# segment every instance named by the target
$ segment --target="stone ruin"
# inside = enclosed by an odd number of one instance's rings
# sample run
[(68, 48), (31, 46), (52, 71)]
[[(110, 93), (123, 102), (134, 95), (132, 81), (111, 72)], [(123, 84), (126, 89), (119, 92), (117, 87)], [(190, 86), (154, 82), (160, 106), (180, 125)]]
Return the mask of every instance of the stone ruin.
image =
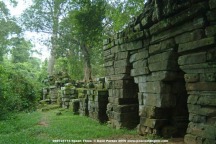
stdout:
[(117, 33), (111, 38), (104, 40), (104, 52), (105, 66), (107, 73), (107, 77), (111, 83), (109, 90), (109, 102), (107, 106), (107, 113), (110, 125), (115, 128), (135, 128), (138, 124), (138, 131), (140, 135), (151, 134), (160, 135), (164, 137), (171, 137), (184, 136), (185, 142), (189, 144), (196, 143), (201, 143), (210, 144), (216, 143), (216, 41), (216, 0), (149, 0), (144, 7), (144, 11), (121, 32)]
[(44, 81), (47, 86), (46, 88), (43, 88), (43, 100), (40, 102), (42, 103), (44, 102), (48, 104), (56, 104), (63, 108), (70, 109), (75, 114), (79, 114), (83, 116), (88, 116), (92, 118), (97, 120), (102, 123), (107, 122), (108, 118), (107, 113), (106, 115), (106, 110), (108, 102), (108, 92), (107, 87), (105, 83), (105, 78), (98, 78), (96, 81), (87, 83), (81, 82), (76, 82), (67, 77), (55, 75), (56, 76), (50, 76)]
[(121, 32), (117, 33), (111, 38), (104, 40), (103, 45), (105, 63), (104, 65), (107, 72), (106, 78), (109, 80), (109, 85), (105, 85), (105, 78), (87, 84), (73, 82), (68, 77), (61, 76), (56, 79), (53, 76), (44, 82), (49, 84), (43, 90), (43, 101), (54, 104), (58, 104), (62, 107), (71, 109), (73, 113), (91, 117), (102, 122), (107, 122), (112, 128), (127, 128), (132, 129), (136, 127), (140, 135), (153, 134), (165, 137), (184, 137), (185, 142), (189, 144), (197, 143), (210, 144), (216, 143), (216, 41), (216, 1), (212, 0), (148, 0), (144, 7), (144, 11)]

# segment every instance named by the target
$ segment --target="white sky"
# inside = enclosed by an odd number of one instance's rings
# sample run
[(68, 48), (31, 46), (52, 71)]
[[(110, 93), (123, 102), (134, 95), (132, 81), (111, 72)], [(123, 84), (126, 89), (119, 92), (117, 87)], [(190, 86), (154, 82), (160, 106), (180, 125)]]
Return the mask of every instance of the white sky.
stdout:
[[(45, 38), (49, 36), (46, 34), (42, 34), (34, 32), (30, 32), (28, 31), (24, 33), (24, 35), (25, 39), (30, 40), (34, 46), (33, 50), (34, 49), (35, 49), (39, 51), (42, 55), (35, 54), (32, 56), (39, 58), (44, 61), (45, 59), (49, 57), (49, 52), (47, 47), (39, 42), (39, 39), (43, 37)], [(10, 11), (10, 13), (12, 16), (19, 17), (23, 11), (31, 5), (32, 1), (30, 0), (17, 0), (18, 3), (16, 7), (11, 6), (8, 0), (3, 0), (7, 6)]]

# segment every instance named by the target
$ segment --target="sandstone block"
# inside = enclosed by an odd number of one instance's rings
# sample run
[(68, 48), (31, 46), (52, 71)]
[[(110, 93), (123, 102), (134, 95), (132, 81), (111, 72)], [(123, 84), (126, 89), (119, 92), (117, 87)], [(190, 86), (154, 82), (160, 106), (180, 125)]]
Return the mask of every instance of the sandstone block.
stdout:
[(121, 67), (114, 68), (115, 70), (115, 74), (128, 74), (129, 75), (130, 74), (131, 66), (125, 66)]
[(142, 67), (147, 67), (147, 60), (139, 60), (133, 63), (133, 67), (134, 69)]
[(216, 112), (216, 109), (214, 107), (202, 106), (201, 108), (201, 105), (196, 105), (188, 104), (188, 111), (191, 113), (199, 115), (208, 116), (214, 116)]
[(115, 60), (118, 60), (127, 59), (129, 55), (127, 51), (125, 52), (118, 52), (116, 55)]
[(114, 67), (122, 67), (130, 65), (129, 64), (128, 60), (126, 59), (122, 59), (124, 60), (119, 60), (114, 62)]
[(148, 50), (143, 49), (143, 50), (138, 51), (138, 53), (136, 53), (132, 55), (131, 55), (130, 59), (130, 63), (143, 59), (146, 59), (149, 55)]
[(131, 72), (131, 76), (135, 77), (134, 76), (146, 75), (150, 73), (149, 68), (147, 67), (138, 67), (140, 68), (132, 69)]
[(139, 92), (154, 93), (163, 94), (161, 93), (166, 94), (167, 94), (171, 92), (171, 85), (165, 83), (160, 81), (156, 81), (152, 82), (140, 83), (138, 84), (139, 88)]
[(175, 38), (176, 43), (180, 44), (189, 42), (194, 41), (201, 39), (205, 36), (205, 33), (203, 29), (199, 29), (195, 30), (191, 32), (187, 32), (177, 36)]
[(150, 72), (161, 71), (165, 71), (163, 70), (170, 71), (178, 71), (179, 69), (177, 62), (177, 60), (165, 60), (158, 62), (154, 63), (150, 63), (149, 66), (149, 67)]
[(166, 125), (168, 123), (167, 119), (151, 119), (143, 117), (140, 117), (140, 124), (148, 127), (158, 129), (158, 128), (162, 128), (162, 126)]
[(190, 134), (199, 136), (203, 138), (214, 139), (215, 139), (216, 135), (216, 127), (209, 125), (208, 125), (201, 123), (194, 123), (190, 122), (188, 126), (188, 128), (187, 133), (191, 133)]
[[(155, 35), (153, 35), (150, 43), (156, 43), (170, 38), (183, 33), (191, 31), (197, 29), (202, 28), (204, 26), (205, 22), (204, 18), (201, 17), (201, 18), (194, 19), (193, 21), (189, 21), (189, 22), (182, 25), (180, 25), (176, 27), (171, 28), (165, 31), (159, 33)], [(169, 33), (169, 35), (166, 34)]]
[(157, 71), (159, 72), (154, 72), (150, 74), (152, 75), (147, 75), (146, 79), (148, 80), (146, 81), (173, 81), (178, 78), (179, 73), (171, 71)]
[(189, 83), (194, 82), (198, 82), (199, 80), (199, 74), (185, 74), (184, 77), (185, 81)]
[(180, 56), (178, 60), (178, 64), (181, 65), (196, 64), (202, 63), (206, 62), (206, 52), (202, 52), (198, 53), (192, 54)]
[(176, 52), (172, 51), (169, 51), (165, 52), (158, 54), (152, 56), (148, 58), (148, 62), (149, 64), (159, 62), (166, 60), (177, 60), (177, 56), (178, 56)]
[(113, 63), (115, 62), (111, 61), (107, 61), (109, 62), (105, 62), (104, 67), (109, 67), (113, 66)]
[(171, 111), (170, 109), (156, 107), (154, 106), (144, 106), (142, 110), (140, 110), (141, 114), (140, 112), (140, 116), (152, 119), (167, 119)]
[(215, 38), (213, 37), (208, 37), (210, 38), (206, 38), (195, 41), (182, 44), (179, 45), (178, 52), (183, 52), (197, 49), (212, 45), (215, 43)]
[(174, 96), (170, 94), (156, 94), (148, 93), (144, 93), (143, 95), (144, 99), (143, 97), (143, 102), (145, 106), (150, 106), (163, 108), (172, 107), (176, 105), (176, 100), (175, 96)]
[(207, 120), (206, 116), (199, 115), (190, 113), (189, 116), (189, 121), (196, 123), (206, 123), (206, 118)]
[(188, 144), (197, 144), (197, 140), (196, 142), (197, 136), (196, 135), (188, 134), (186, 134), (184, 138), (184, 142)]
[(186, 89), (189, 91), (216, 91), (216, 82), (199, 82), (197, 83), (187, 83), (186, 85)]
[(138, 104), (131, 104), (129, 105), (113, 105), (113, 108), (114, 112), (122, 113), (126, 113), (137, 112), (138, 114), (139, 106)]

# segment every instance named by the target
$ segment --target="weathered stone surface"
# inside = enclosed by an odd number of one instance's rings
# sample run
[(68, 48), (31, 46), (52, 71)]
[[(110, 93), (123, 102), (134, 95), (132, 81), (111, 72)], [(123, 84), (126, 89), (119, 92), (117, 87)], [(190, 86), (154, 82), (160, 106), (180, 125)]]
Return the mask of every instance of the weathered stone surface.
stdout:
[(182, 34), (175, 37), (175, 40), (177, 44), (181, 44), (184, 43), (198, 40), (203, 38), (205, 33), (203, 29), (199, 29), (195, 30), (191, 32), (187, 32)]
[(160, 128), (168, 122), (166, 119), (151, 119), (143, 117), (141, 117), (140, 120), (140, 124), (146, 126), (150, 127), (151, 128), (156, 128), (156, 129)]
[(114, 68), (115, 72), (115, 74), (128, 74), (129, 75), (130, 74), (131, 66), (122, 66), (124, 67), (120, 67)]
[(111, 55), (111, 50), (109, 49), (104, 51), (103, 50), (104, 57), (106, 57), (110, 55)]
[(147, 67), (147, 60), (139, 60), (133, 63), (133, 67), (134, 69), (142, 67)]
[(115, 112), (122, 113), (126, 113), (137, 112), (136, 115), (138, 113), (139, 107), (139, 105), (137, 104), (132, 104), (128, 105), (113, 105), (113, 109)]
[(210, 82), (216, 82), (216, 73), (203, 73), (205, 74), (201, 74), (201, 81)]
[(120, 47), (120, 51), (126, 51), (140, 49), (143, 47), (142, 41), (140, 40), (138, 41), (136, 41), (121, 45)]
[(159, 62), (166, 60), (176, 60), (177, 58), (177, 53), (176, 53), (172, 51), (169, 51), (165, 52), (151, 56), (152, 57), (148, 58), (148, 62), (149, 64)]
[(126, 59), (122, 59), (124, 60), (119, 60), (114, 62), (114, 67), (122, 67), (130, 65), (129, 64), (128, 60)]
[(215, 107), (209, 107), (211, 106), (207, 107), (201, 106), (200, 105), (196, 105), (188, 104), (188, 110), (190, 113), (206, 116), (215, 116), (216, 111)]
[[(202, 28), (204, 26), (205, 22), (204, 18), (197, 18), (199, 19), (194, 19), (194, 21), (186, 23), (177, 27), (171, 28), (167, 30), (152, 36), (151, 43), (155, 43), (160, 41), (165, 40), (167, 39), (183, 33), (191, 31), (197, 29)], [(168, 35), (166, 34), (169, 33)]]
[(210, 38), (206, 38), (199, 40), (195, 41), (182, 44), (179, 45), (178, 52), (183, 52), (192, 50), (201, 48), (212, 45), (215, 43), (215, 38), (213, 37), (208, 37)]
[(126, 74), (118, 74), (114, 75), (108, 76), (108, 79), (112, 81), (126, 79), (131, 79), (131, 76)]
[(131, 55), (130, 59), (130, 63), (143, 59), (146, 59), (149, 55), (148, 50), (145, 50), (145, 49), (141, 51), (137, 51), (139, 52), (134, 54), (132, 55)]
[(208, 37), (211, 37), (216, 35), (216, 30), (215, 32), (216, 26), (216, 25), (211, 26), (207, 27), (206, 26), (205, 32)]
[(162, 94), (160, 93), (166, 94), (170, 93), (171, 89), (171, 85), (165, 83), (160, 81), (156, 81), (152, 82), (141, 83), (137, 84), (139, 85), (139, 91), (142, 92), (153, 93), (157, 93)]
[(106, 67), (106, 74), (107, 76), (112, 75), (116, 72), (115, 71), (113, 67), (112, 66), (110, 67)]
[(197, 83), (187, 83), (186, 85), (186, 89), (189, 91), (196, 91), (194, 90), (201, 91), (216, 91), (216, 82), (201, 82)]
[(199, 74), (185, 74), (184, 77), (185, 81), (188, 82), (198, 82), (199, 80)]
[(206, 123), (206, 118), (207, 120), (206, 116), (199, 115), (190, 113), (189, 117), (189, 121), (196, 123)]
[(197, 136), (189, 134), (186, 134), (184, 138), (184, 142), (190, 144), (197, 144), (197, 140), (196, 142)]
[(204, 106), (216, 106), (216, 99), (214, 95), (206, 94), (202, 94), (200, 95), (196, 94), (198, 95), (193, 94), (195, 95), (190, 95), (188, 98), (188, 103), (191, 104), (196, 104)]
[(109, 62), (105, 62), (104, 67), (108, 67), (113, 66), (113, 63), (115, 62), (111, 61), (107, 61)]
[(105, 57), (104, 58), (105, 62), (112, 61), (114, 60), (114, 56), (116, 55), (112, 54), (110, 55), (109, 55)]
[(115, 60), (118, 60), (127, 59), (129, 55), (127, 51), (125, 52), (118, 52), (116, 55)]
[(200, 123), (194, 123), (190, 122), (188, 126), (187, 133), (191, 133), (190, 134), (199, 136), (203, 138), (214, 139), (215, 139), (216, 135), (216, 127), (213, 126), (213, 127), (209, 125), (207, 125)]
[(158, 72), (154, 72), (149, 75), (143, 76), (138, 76), (133, 79), (135, 79), (135, 83), (139, 83), (155, 81), (173, 81), (178, 78), (179, 73), (171, 71), (156, 71)]
[(188, 55), (180, 56), (178, 60), (178, 64), (181, 65), (195, 64), (202, 63), (206, 62), (206, 52), (199, 52), (201, 53), (197, 53)]
[(165, 60), (158, 62), (154, 63), (150, 63), (149, 65), (149, 69), (151, 72), (160, 71), (168, 70), (169, 71), (177, 71), (179, 70), (178, 66), (177, 61), (171, 60)]
[(172, 107), (176, 105), (175, 100), (176, 102), (175, 98), (176, 99), (173, 95), (169, 94), (158, 94), (144, 93), (143, 96), (143, 101), (144, 105), (149, 106), (162, 107), (160, 108)]
[(140, 116), (143, 117), (153, 119), (164, 119), (168, 118), (169, 114), (169, 111), (171, 110), (162, 108), (151, 106), (144, 106), (143, 109), (140, 110)]
[(140, 68), (132, 69), (131, 72), (131, 76), (136, 76), (149, 74), (150, 72), (148, 67), (138, 67)]

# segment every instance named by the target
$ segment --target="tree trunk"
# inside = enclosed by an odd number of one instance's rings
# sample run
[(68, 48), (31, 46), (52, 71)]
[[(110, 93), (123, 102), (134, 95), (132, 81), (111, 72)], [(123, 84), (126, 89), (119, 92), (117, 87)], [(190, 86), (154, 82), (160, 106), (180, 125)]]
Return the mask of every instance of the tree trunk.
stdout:
[(48, 62), (48, 67), (47, 71), (50, 76), (54, 75), (53, 74), (55, 62), (55, 51), (54, 53), (53, 49), (52, 47), (50, 54), (50, 56)]
[(49, 75), (53, 75), (55, 62), (56, 54), (56, 50), (58, 46), (57, 42), (58, 36), (59, 19), (59, 13), (60, 7), (60, 3), (57, 3), (55, 0), (54, 2), (53, 13), (52, 18), (53, 22), (52, 31), (51, 44), (51, 48), (50, 57), (48, 63), (48, 73)]
[(81, 47), (82, 53), (83, 51), (84, 59), (84, 81), (87, 82), (88, 82), (92, 80), (92, 71), (91, 62), (89, 50), (85, 44), (82, 44)]

